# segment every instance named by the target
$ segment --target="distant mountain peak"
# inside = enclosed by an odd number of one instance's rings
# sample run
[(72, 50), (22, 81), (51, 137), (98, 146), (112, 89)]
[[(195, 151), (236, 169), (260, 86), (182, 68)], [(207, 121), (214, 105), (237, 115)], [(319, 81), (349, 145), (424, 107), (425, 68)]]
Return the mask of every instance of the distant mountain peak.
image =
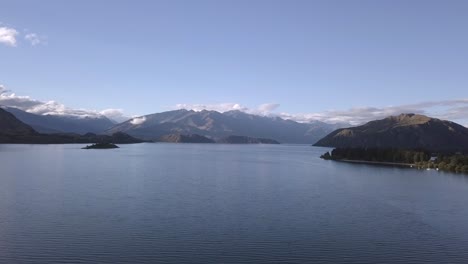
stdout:
[(409, 113), (403, 113), (397, 116), (393, 116), (389, 117), (389, 118), (399, 122), (402, 122), (410, 124), (418, 124), (425, 123), (429, 121), (434, 119), (435, 121), (435, 118), (431, 118), (427, 116), (419, 114)]
[(36, 134), (36, 132), (33, 128), (17, 119), (14, 115), (7, 111), (2, 108), (0, 108), (0, 134), (17, 135), (29, 135)]
[(225, 112), (223, 113), (241, 114), (247, 114), (245, 112), (238, 110), (230, 110)]
[(59, 115), (52, 115), (48, 114), (42, 115), (32, 113), (13, 107), (3, 107), (1, 108), (13, 114), (18, 119), (24, 123), (29, 125), (37, 131), (41, 133), (59, 133), (63, 132), (68, 133), (74, 133), (83, 134), (89, 132), (100, 133), (115, 125), (115, 123), (103, 115), (94, 117), (92, 116), (81, 116)]
[(453, 122), (438, 119), (418, 114), (401, 114), (397, 116), (392, 116), (379, 120), (371, 121), (363, 125), (350, 128), (340, 129), (334, 131), (317, 142), (315, 146), (336, 147), (378, 148), (393, 148), (416, 149), (422, 149), (438, 151), (449, 151), (460, 150), (464, 151), (468, 150), (468, 130), (467, 128)]
[(412, 117), (420, 114), (410, 113), (401, 113), (401, 114), (397, 116), (402, 117)]

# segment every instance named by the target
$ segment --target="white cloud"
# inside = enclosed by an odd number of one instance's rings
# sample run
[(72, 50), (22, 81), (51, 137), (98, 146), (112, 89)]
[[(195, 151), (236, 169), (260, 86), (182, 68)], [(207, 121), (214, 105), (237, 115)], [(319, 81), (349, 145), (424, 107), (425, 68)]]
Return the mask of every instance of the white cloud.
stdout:
[(17, 44), (17, 38), (16, 38), (19, 33), (18, 31), (13, 28), (5, 27), (7, 26), (3, 26), (1, 27), (0, 28), (0, 43), (11, 47), (15, 47)]
[[(173, 108), (180, 109), (186, 109), (198, 111), (207, 110), (212, 110), (223, 112), (237, 110), (253, 114), (269, 116), (278, 116), (282, 118), (302, 122), (322, 121), (328, 123), (349, 123), (353, 125), (361, 124), (372, 120), (385, 118), (391, 115), (398, 115), (402, 113), (411, 113), (424, 114), (433, 117), (454, 121), (466, 125), (468, 122), (468, 99), (455, 99), (453, 100), (430, 101), (404, 105), (381, 107), (360, 107), (343, 110), (330, 110), (321, 112), (309, 113), (294, 113), (276, 112), (280, 105), (273, 103), (263, 104), (256, 107), (252, 108), (236, 103), (204, 104), (178, 104)], [(73, 116), (78, 118), (91, 117), (100, 117), (105, 116), (115, 121), (120, 122), (131, 119), (124, 115), (123, 109), (107, 109), (99, 111), (95, 110), (79, 109), (73, 109), (55, 101), (42, 101), (31, 98), (28, 96), (19, 96), (9, 91), (2, 85), (0, 85), (0, 105), (11, 107), (15, 107), (28, 112), (43, 115), (56, 115)], [(135, 117), (130, 121), (133, 124), (141, 124), (146, 121), (146, 117)]]
[(138, 125), (142, 124), (146, 121), (146, 117), (142, 116), (143, 117), (138, 117), (134, 118), (129, 122), (134, 125)]
[(34, 33), (30, 33), (25, 35), (25, 40), (26, 40), (33, 46), (35, 46), (41, 44), (46, 44), (46, 37), (42, 36), (37, 35), (39, 34)]
[(47, 44), (47, 38), (44, 36), (40, 35), (36, 33), (28, 33), (27, 29), (22, 30), (20, 34), (20, 31), (8, 26), (0, 24), (0, 44), (3, 44), (12, 47), (16, 47), (20, 39), (18, 37), (19, 35), (24, 34), (24, 40), (28, 42), (33, 46), (43, 44), (43, 45)]
[(258, 106), (257, 110), (261, 113), (263, 114), (267, 114), (272, 112), (277, 109), (280, 105), (281, 104), (273, 103), (265, 103), (267, 104), (263, 104), (259, 106)]
[(312, 120), (316, 120), (329, 123), (337, 123), (344, 122), (356, 125), (364, 123), (372, 120), (381, 119), (393, 115), (398, 115), (402, 113), (409, 113), (422, 114), (437, 118), (451, 120), (457, 122), (465, 122), (468, 117), (468, 99), (455, 99), (453, 100), (430, 101), (404, 105), (383, 107), (363, 107), (353, 108), (346, 110), (331, 110), (322, 112), (314, 113), (293, 114), (283, 113), (280, 114), (281, 117), (295, 120), (301, 122), (307, 122)]
[(220, 113), (236, 110), (252, 114), (261, 115), (269, 115), (280, 106), (280, 104), (274, 103), (270, 103), (262, 104), (255, 108), (249, 108), (238, 103), (220, 103), (218, 104), (178, 104), (173, 108), (178, 109), (182, 109), (198, 111), (207, 110), (222, 112)]
[(14, 107), (30, 113), (42, 115), (57, 115), (74, 117), (79, 118), (85, 118), (87, 117), (96, 118), (105, 116), (111, 119), (120, 122), (130, 119), (124, 115), (122, 109), (106, 109), (101, 111), (82, 109), (73, 109), (55, 101), (42, 101), (31, 98), (28, 96), (19, 96), (9, 91), (2, 85), (0, 85), (0, 106)]
[(225, 112), (233, 110), (245, 111), (244, 112), (248, 111), (248, 108), (236, 103), (221, 103), (219, 104), (178, 104), (174, 107), (177, 109), (184, 109), (198, 111), (207, 110), (211, 110), (221, 112)]
[(122, 109), (114, 109), (110, 108), (112, 109), (106, 109), (99, 112), (99, 114), (103, 115), (113, 120), (118, 122), (122, 122), (128, 120), (129, 118), (129, 117), (125, 115)]

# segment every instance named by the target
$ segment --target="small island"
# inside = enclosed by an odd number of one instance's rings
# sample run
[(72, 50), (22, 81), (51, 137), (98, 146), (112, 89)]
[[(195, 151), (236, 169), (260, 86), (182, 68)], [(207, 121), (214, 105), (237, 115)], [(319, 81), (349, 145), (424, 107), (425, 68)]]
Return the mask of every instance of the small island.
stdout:
[(119, 148), (118, 146), (112, 143), (94, 143), (96, 144), (89, 145), (85, 147), (81, 148), (84, 149), (112, 149)]

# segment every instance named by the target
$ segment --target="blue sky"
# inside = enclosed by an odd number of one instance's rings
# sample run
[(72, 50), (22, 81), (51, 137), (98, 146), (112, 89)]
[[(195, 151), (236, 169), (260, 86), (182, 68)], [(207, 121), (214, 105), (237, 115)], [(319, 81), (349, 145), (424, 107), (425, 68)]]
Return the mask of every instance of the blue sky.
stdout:
[[(359, 121), (403, 110), (411, 110), (447, 118), (467, 124), (464, 118), (468, 112), (468, 22), (468, 1), (199, 1), (37, 1), (0, 1), (0, 21), (5, 33), (0, 39), (0, 84), (17, 94), (43, 101), (55, 100), (69, 108), (102, 110), (112, 108), (121, 109), (129, 116), (163, 111), (179, 107), (220, 109), (238, 108), (253, 111), (264, 109), (299, 119), (316, 118), (327, 121), (335, 115), (351, 115), (349, 119), (337, 117), (335, 121)], [(14, 41), (5, 37), (6, 29), (14, 29)], [(358, 115), (366, 116), (359, 120)]]

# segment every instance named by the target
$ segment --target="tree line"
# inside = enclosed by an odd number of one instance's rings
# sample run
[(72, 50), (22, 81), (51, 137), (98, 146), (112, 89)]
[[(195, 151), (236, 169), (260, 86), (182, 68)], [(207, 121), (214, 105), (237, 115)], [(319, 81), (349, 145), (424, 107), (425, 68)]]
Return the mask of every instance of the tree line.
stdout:
[(423, 151), (408, 150), (394, 149), (370, 148), (335, 148), (335, 149), (322, 155), (321, 158), (325, 159), (338, 160), (358, 160), (362, 161), (383, 162), (402, 163), (413, 164), (417, 162), (421, 162), (428, 161), (431, 157), (429, 152)]
[(322, 159), (331, 160), (352, 160), (378, 162), (387, 162), (394, 163), (411, 164), (418, 168), (424, 169), (428, 168), (454, 172), (459, 172), (468, 173), (468, 155), (458, 154), (437, 154), (422, 150), (385, 149), (381, 148), (334, 148), (331, 152), (327, 152), (321, 156)]
[(468, 155), (457, 154), (449, 155), (443, 154), (439, 154), (436, 159), (432, 161), (420, 162), (416, 163), (416, 166), (423, 168), (437, 169), (445, 171), (457, 172), (468, 173)]

